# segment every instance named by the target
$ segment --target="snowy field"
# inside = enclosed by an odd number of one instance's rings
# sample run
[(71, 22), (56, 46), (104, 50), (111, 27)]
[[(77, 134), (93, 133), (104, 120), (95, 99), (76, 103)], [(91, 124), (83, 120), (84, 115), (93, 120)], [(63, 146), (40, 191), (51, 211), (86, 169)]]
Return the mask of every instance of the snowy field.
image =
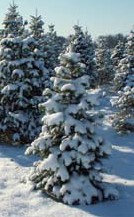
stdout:
[(118, 190), (120, 195), (120, 199), (115, 201), (111, 201), (103, 202), (98, 204), (86, 206), (69, 206), (56, 202), (44, 195), (39, 191), (32, 191), (32, 186), (27, 180), (27, 176), (29, 172), (33, 162), (35, 161), (35, 157), (28, 157), (24, 155), (25, 149), (23, 148), (7, 146), (0, 145), (0, 217), (94, 217), (92, 216), (101, 217), (134, 217), (134, 134), (124, 135), (119, 135), (112, 129), (111, 125), (110, 118), (113, 112), (110, 105), (109, 100), (109, 96), (108, 96), (101, 99), (101, 102), (97, 109), (105, 114), (105, 119), (101, 119), (101, 124), (99, 128), (99, 133), (103, 134), (108, 140), (112, 142), (113, 146), (113, 151), (110, 159), (106, 161), (106, 165), (109, 169), (109, 175), (104, 176), (106, 180), (116, 186)]

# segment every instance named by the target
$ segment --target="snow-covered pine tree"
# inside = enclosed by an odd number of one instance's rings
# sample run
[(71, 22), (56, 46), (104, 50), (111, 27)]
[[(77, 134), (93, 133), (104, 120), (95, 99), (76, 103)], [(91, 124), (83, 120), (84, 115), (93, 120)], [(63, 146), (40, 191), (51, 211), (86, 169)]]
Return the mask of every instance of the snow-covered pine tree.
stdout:
[(45, 37), (46, 38), (44, 46), (45, 58), (44, 60), (45, 62), (46, 67), (49, 69), (49, 75), (50, 77), (54, 75), (54, 68), (56, 67), (58, 59), (58, 53), (59, 53), (58, 51), (56, 42), (57, 34), (54, 28), (54, 25), (50, 25), (48, 26), (49, 30), (46, 34)]
[(33, 138), (38, 135), (39, 131), (39, 119), (38, 103), (40, 102), (41, 94), (42, 94), (41, 89), (42, 82), (40, 78), (42, 71), (35, 66), (35, 60), (34, 55), (36, 54), (32, 51), (31, 53), (31, 47), (33, 48), (35, 46), (35, 42), (33, 38), (22, 39), (19, 37), (11, 38), (13, 37), (9, 37), (1, 40), (0, 65), (1, 90), (0, 93), (0, 103), (1, 105), (0, 110), (1, 122), (0, 127), (2, 134), (10, 143), (14, 143), (16, 141), (19, 143), (32, 141)]
[(99, 85), (108, 84), (114, 77), (115, 72), (113, 68), (111, 56), (110, 50), (106, 47), (105, 38), (100, 38), (97, 42), (96, 55), (96, 59), (98, 74)]
[(134, 41), (133, 43), (134, 38), (133, 40), (134, 34), (134, 30), (132, 29), (128, 37), (127, 36), (127, 41), (125, 45), (124, 58), (120, 60), (119, 64), (118, 65), (118, 69), (116, 74), (115, 75), (114, 81), (115, 83), (115, 89), (117, 90), (121, 90), (121, 88), (125, 86), (125, 81), (127, 77), (127, 75), (132, 74), (133, 74), (133, 45)]
[[(110, 154), (111, 150), (110, 144), (101, 137), (96, 134), (95, 130), (95, 126), (91, 117), (85, 112), (91, 108), (90, 97), (87, 91), (85, 90), (89, 88), (89, 76), (84, 74), (86, 68), (84, 64), (80, 62), (80, 54), (70, 51), (60, 55), (60, 66), (55, 68), (56, 76), (52, 78), (54, 85), (54, 91), (51, 95), (50, 99), (41, 105), (45, 109), (45, 114), (42, 120), (43, 121), (42, 132), (36, 140), (32, 142), (31, 146), (26, 150), (26, 154), (36, 154), (41, 157), (41, 160), (35, 163), (30, 178), (35, 184), (35, 189), (41, 189), (53, 198), (68, 204), (90, 204), (105, 199), (118, 197), (117, 191), (102, 181), (101, 173), (102, 171), (102, 160)], [(49, 94), (48, 89), (45, 94)]]
[[(1, 32), (1, 41), (3, 38), (6, 42), (6, 38), (8, 37), (13, 39), (15, 37), (22, 35), (24, 30), (23, 20), (22, 16), (20, 16), (18, 11), (17, 10), (18, 7), (14, 2), (9, 6), (7, 14), (5, 16), (3, 23), (4, 27)], [(8, 59), (11, 53), (12, 53), (12, 49), (6, 49), (6, 46), (2, 47), (4, 48), (1, 47), (1, 51), (0, 56), (1, 54), (1, 60), (4, 60), (4, 57)], [(6, 78), (10, 80), (9, 75), (6, 74), (4, 75), (8, 77)], [(12, 45), (12, 44), (11, 40), (10, 42), (8, 42), (6, 43)], [(0, 79), (0, 84), (3, 83), (2, 79), (1, 81)], [(16, 50), (17, 48), (17, 43), (16, 45)], [(19, 51), (19, 46), (18, 49)], [(2, 56), (3, 54), (3, 58)], [(7, 58), (6, 56), (7, 54)], [(16, 52), (17, 54), (17, 51)], [(6, 82), (6, 79), (5, 80)]]
[(37, 13), (37, 9), (36, 11), (36, 15), (35, 16), (31, 16), (30, 25), (31, 26), (29, 26), (31, 31), (30, 31), (34, 38), (38, 39), (39, 41), (40, 37), (41, 39), (42, 33), (44, 33), (44, 31), (43, 27), (44, 23), (40, 14), (39, 16)]
[(127, 38), (126, 49), (125, 57), (120, 61), (119, 66), (119, 71), (115, 78), (116, 84), (116, 88), (118, 91), (119, 89), (117, 98), (115, 98), (112, 102), (112, 104), (116, 106), (118, 109), (114, 122), (114, 126), (115, 126), (117, 130), (122, 131), (134, 131), (134, 30), (132, 30)]
[(70, 41), (73, 47), (74, 52), (79, 53), (80, 53), (80, 56), (81, 62), (85, 64), (86, 68), (85, 73), (90, 76), (90, 81), (91, 87), (95, 87), (97, 84), (96, 85), (97, 78), (97, 74), (95, 58), (95, 50), (94, 45), (92, 40), (91, 35), (88, 34), (88, 31), (87, 31), (84, 33), (81, 27), (82, 26), (76, 25), (74, 27), (74, 34), (71, 36), (70, 37), (69, 41)]
[(46, 38), (45, 48), (44, 50), (46, 54), (45, 60), (45, 64), (47, 68), (48, 68), (50, 73), (50, 77), (54, 75), (55, 73), (54, 69), (59, 63), (58, 57), (59, 55), (62, 51), (63, 42), (61, 41), (59, 36), (57, 36), (57, 32), (56, 32), (53, 24), (52, 24), (48, 26), (49, 30), (46, 34), (45, 36)]
[(41, 74), (40, 75), (40, 80), (42, 81), (42, 85), (41, 89), (42, 91), (48, 86), (49, 86), (50, 80), (49, 76), (49, 72), (45, 63), (45, 59), (47, 58), (45, 52), (44, 53), (45, 45), (47, 40), (44, 34), (44, 30), (43, 25), (44, 27), (44, 20), (43, 22), (42, 18), (40, 14), (39, 16), (36, 9), (36, 14), (35, 16), (31, 16), (30, 25), (30, 34), (34, 39), (36, 42), (36, 48), (33, 50), (34, 54), (34, 59), (35, 59), (34, 63), (35, 67), (41, 69), (43, 73)]
[(38, 41), (33, 37), (29, 35), (26, 39), (23, 34), (18, 36), (17, 37), (16, 28), (16, 24), (15, 26), (15, 30), (11, 28), (9, 31), (12, 34), (9, 34), (2, 39), (0, 43), (0, 99), (0, 115), (1, 119), (0, 128), (1, 136), (3, 140), (10, 143), (22, 143), (31, 141), (38, 135), (40, 127), (39, 120), (40, 113), (38, 107), (38, 103), (40, 103), (42, 99), (42, 92), (44, 89), (44, 85), (41, 79), (44, 79), (45, 69), (43, 66), (44, 62), (39, 59)]
[(8, 34), (14, 34), (12, 35), (17, 36), (22, 35), (22, 34), (24, 30), (24, 28), (23, 17), (19, 15), (19, 12), (17, 10), (18, 7), (13, 1), (12, 5), (11, 3), (8, 9), (8, 11), (5, 17), (3, 22), (4, 28), (4, 34), (5, 38)]
[[(88, 73), (89, 71), (89, 75), (91, 78), (91, 84), (93, 81), (94, 85), (90, 84), (90, 86), (96, 86), (97, 84), (98, 75), (97, 73), (97, 69), (95, 57), (95, 46), (92, 39), (90, 34), (89, 34), (87, 30), (86, 29), (85, 35), (85, 39), (86, 43), (85, 48), (86, 46), (85, 53), (85, 64), (87, 67)], [(84, 54), (83, 55), (84, 57)], [(84, 61), (83, 62), (84, 64)]]
[(47, 33), (45, 34), (44, 35), (41, 45), (42, 51), (44, 55), (44, 62), (45, 66), (48, 70), (46, 81), (46, 87), (51, 87), (52, 89), (52, 82), (50, 80), (51, 77), (54, 76), (55, 72), (54, 69), (59, 62), (58, 57), (61, 52), (63, 48), (64, 38), (62, 37), (57, 36), (57, 34), (54, 28), (54, 24), (53, 26), (52, 24), (48, 26), (49, 29)]
[(112, 57), (112, 60), (115, 70), (118, 70), (118, 67), (120, 60), (124, 58), (125, 47), (125, 43), (120, 41), (119, 41), (117, 45), (115, 47), (112, 52), (111, 59)]

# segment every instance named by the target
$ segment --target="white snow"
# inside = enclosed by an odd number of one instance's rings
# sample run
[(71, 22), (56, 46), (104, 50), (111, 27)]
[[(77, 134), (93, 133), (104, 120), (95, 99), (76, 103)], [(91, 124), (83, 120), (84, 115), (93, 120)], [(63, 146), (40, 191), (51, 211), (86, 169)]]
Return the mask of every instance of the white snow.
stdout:
[(59, 167), (57, 174), (57, 177), (61, 177), (61, 180), (64, 181), (68, 180), (69, 179), (69, 175), (67, 170), (65, 166), (63, 164), (61, 167), (60, 165), (60, 169)]
[(62, 112), (58, 112), (50, 115), (46, 115), (41, 119), (49, 126), (56, 125), (60, 125), (63, 121), (63, 117), (64, 119), (63, 114)]
[(28, 122), (28, 118), (26, 114), (25, 116), (25, 112), (24, 114), (21, 112), (17, 112), (19, 113), (15, 112), (17, 113), (9, 112), (9, 115), (20, 122), (24, 123), (23, 124), (27, 122)]
[(68, 70), (66, 67), (60, 66), (55, 68), (56, 75), (62, 75), (63, 73), (66, 74), (70, 74), (69, 68)]
[(67, 91), (75, 91), (76, 89), (74, 85), (72, 84), (66, 84), (62, 86), (61, 90), (62, 92)]
[[(71, 194), (66, 194), (63, 199), (65, 203), (66, 202), (69, 202), (69, 204), (72, 204), (73, 200), (77, 198), (81, 200), (80, 202), (84, 201), (84, 198), (86, 194), (86, 199), (85, 199), (87, 203), (90, 203), (92, 195), (96, 196), (97, 194), (96, 189), (92, 186), (86, 178), (85, 180), (85, 177), (75, 173), (71, 176), (71, 179), (69, 183), (63, 185), (60, 191), (61, 191), (62, 195), (63, 194), (68, 191), (71, 191)], [(80, 190), (82, 189), (83, 191)], [(84, 185), (84, 189), (83, 187)]]
[(48, 158), (42, 161), (40, 165), (40, 170), (42, 171), (46, 169), (49, 169), (53, 171), (56, 171), (57, 168), (59, 168), (59, 162), (57, 161), (57, 157), (51, 154), (50, 154)]
[(17, 85), (13, 84), (8, 84), (8, 85), (4, 87), (1, 91), (3, 94), (7, 94), (9, 91), (13, 91), (17, 89), (19, 87)]
[[(110, 119), (114, 111), (109, 102), (110, 98), (107, 93), (106, 97), (101, 99), (100, 105), (96, 109), (103, 112), (106, 115), (104, 119), (102, 117), (98, 123), (100, 125), (98, 129), (99, 133), (100, 134), (113, 144), (113, 150), (112, 154), (110, 158), (106, 163), (106, 168), (109, 168), (108, 174), (104, 174), (104, 178), (108, 183), (112, 183), (119, 191), (120, 196), (119, 200), (111, 201), (107, 201), (98, 204), (86, 206), (68, 206), (58, 202), (51, 200), (47, 195), (43, 194), (39, 191), (33, 191), (31, 183), (28, 181), (27, 176), (31, 169), (33, 162), (38, 159), (34, 157), (29, 157), (24, 155), (25, 149), (22, 147), (15, 147), (3, 145), (0, 145), (0, 217), (133, 217), (134, 215), (134, 138), (134, 134), (128, 134), (122, 135), (116, 133), (111, 126), (111, 122)], [(73, 185), (72, 190), (75, 195), (75, 189), (80, 187), (81, 183), (85, 186), (85, 193), (89, 194), (88, 193), (87, 184), (82, 182), (82, 176), (81, 178), (81, 182), (77, 183), (77, 176), (71, 181)], [(65, 143), (60, 145), (63, 150), (64, 146), (71, 142), (73, 146), (77, 141), (77, 134), (74, 139), (64, 142)], [(66, 159), (66, 155), (65, 157), (66, 164), (69, 164), (70, 159)], [(63, 191), (66, 190), (68, 186), (64, 186), (64, 189), (60, 189)], [(114, 190), (111, 187), (110, 192), (111, 194)], [(109, 193), (106, 190), (105, 194)], [(58, 192), (55, 188), (54, 190)], [(89, 197), (90, 200), (90, 194)]]
[(80, 58), (80, 54), (79, 53), (69, 52), (67, 53), (62, 55), (63, 57), (64, 58), (68, 60), (70, 60), (75, 63), (79, 62)]
[(13, 69), (12, 76), (16, 75), (20, 78), (24, 76), (24, 74), (23, 70), (19, 69), (15, 69), (14, 71)]

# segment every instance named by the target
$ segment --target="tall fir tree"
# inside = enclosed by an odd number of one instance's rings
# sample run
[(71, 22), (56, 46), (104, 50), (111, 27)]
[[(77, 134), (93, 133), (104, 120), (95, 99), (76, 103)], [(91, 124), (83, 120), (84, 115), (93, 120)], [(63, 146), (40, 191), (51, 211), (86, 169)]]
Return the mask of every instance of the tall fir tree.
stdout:
[(58, 57), (60, 53), (61, 53), (63, 48), (61, 47), (63, 47), (64, 39), (63, 40), (58, 36), (56, 30), (55, 32), (55, 28), (53, 24), (52, 24), (48, 26), (49, 29), (45, 36), (46, 37), (45, 50), (44, 48), (46, 55), (45, 61), (45, 65), (46, 65), (50, 72), (50, 77), (54, 75), (55, 73), (54, 68), (56, 67), (59, 62)]
[(45, 66), (48, 70), (48, 72), (46, 80), (46, 87), (52, 87), (51, 77), (55, 75), (55, 73), (54, 69), (59, 62), (58, 57), (61, 52), (63, 48), (64, 38), (62, 37), (57, 36), (57, 32), (56, 32), (53, 24), (52, 24), (48, 26), (49, 30), (48, 31), (44, 36), (42, 46), (42, 50), (44, 54), (44, 62)]
[(110, 50), (107, 48), (106, 43), (104, 38), (100, 38), (97, 42), (96, 55), (96, 59), (98, 74), (99, 85), (108, 84), (113, 80), (115, 72), (113, 68), (113, 66), (111, 56)]
[(43, 32), (44, 34), (44, 30), (43, 27), (44, 23), (40, 14), (39, 16), (37, 11), (36, 9), (36, 15), (35, 16), (31, 16), (30, 24), (29, 28), (30, 26), (30, 32), (33, 36), (35, 38), (39, 40), (41, 38), (42, 34)]
[(24, 30), (24, 25), (25, 23), (23, 21), (23, 17), (19, 15), (19, 12), (17, 10), (18, 7), (13, 1), (12, 5), (11, 3), (8, 9), (8, 11), (5, 17), (3, 22), (4, 28), (4, 34), (5, 38), (8, 34), (14, 34), (12, 35), (17, 36), (22, 35), (22, 34)]
[(42, 95), (41, 88), (42, 82), (40, 78), (41, 70), (35, 66), (35, 60), (34, 55), (37, 55), (32, 51), (31, 53), (31, 47), (36, 46), (33, 38), (22, 39), (18, 37), (19, 38), (9, 38), (9, 37), (2, 40), (1, 43), (0, 68), (1, 87), (0, 96), (0, 101), (1, 105), (0, 110), (1, 122), (0, 126), (1, 132), (1, 136), (3, 135), (7, 142), (14, 143), (16, 142), (21, 143), (29, 142), (38, 135), (39, 131), (39, 117), (38, 104), (41, 99), (41, 93)]
[(11, 25), (10, 33), (1, 40), (0, 45), (0, 87), (1, 85), (0, 94), (0, 118), (1, 116), (0, 133), (1, 131), (0, 139), (6, 142), (15, 144), (24, 143), (31, 141), (37, 136), (40, 130), (40, 119), (39, 121), (40, 113), (38, 107), (38, 103), (40, 103), (42, 99), (42, 93), (44, 86), (42, 79), (44, 79), (45, 69), (42, 62), (39, 58), (39, 51), (38, 49), (39, 45), (37, 40), (33, 36), (24, 37), (23, 34), (18, 36), (16, 33), (16, 25), (15, 25), (15, 31)]
[[(60, 55), (60, 66), (55, 68), (56, 73), (56, 77), (53, 77), (54, 90), (50, 99), (40, 106), (46, 111), (42, 120), (43, 122), (42, 131), (38, 138), (33, 142), (26, 152), (26, 154), (38, 154), (41, 158), (41, 160), (35, 163), (33, 171), (30, 178), (35, 184), (35, 188), (41, 189), (53, 198), (68, 204), (87, 204), (94, 203), (100, 200), (117, 197), (118, 194), (116, 190), (111, 188), (105, 183), (102, 180), (101, 174), (102, 170), (102, 161), (109, 155), (111, 151), (109, 143), (104, 139), (96, 134), (95, 130), (95, 126), (91, 117), (85, 112), (91, 108), (90, 97), (86, 91), (89, 87), (90, 76), (85, 75), (85, 65), (80, 62), (80, 54), (68, 50), (68, 52)], [(46, 94), (50, 93), (47, 89)]]
[(46, 55), (45, 58), (45, 63), (47, 67), (48, 68), (50, 73), (50, 77), (54, 75), (54, 68), (56, 67), (58, 60), (58, 46), (56, 41), (57, 37), (57, 34), (54, 28), (54, 24), (53, 26), (52, 24), (48, 26), (48, 30), (49, 29), (45, 36), (46, 37), (46, 41), (44, 49)]
[(118, 93), (117, 98), (115, 98), (112, 102), (112, 104), (116, 106), (118, 109), (114, 122), (114, 126), (115, 126), (117, 130), (121, 131), (125, 131), (129, 130), (130, 131), (134, 131), (134, 30), (132, 30), (129, 35), (127, 39), (126, 47), (126, 51), (125, 56), (124, 58), (120, 60), (118, 68), (119, 68), (118, 75), (117, 73), (115, 78), (116, 86), (116, 90), (118, 90)]
[(121, 88), (125, 86), (125, 81), (127, 77), (127, 75), (132, 74), (133, 74), (133, 41), (134, 30), (132, 29), (128, 37), (127, 36), (127, 41), (125, 47), (124, 58), (120, 60), (119, 64), (118, 65), (118, 70), (116, 74), (115, 75), (114, 82), (115, 80), (115, 89), (117, 90), (121, 90)]
[(33, 37), (36, 42), (36, 49), (34, 51), (35, 67), (40, 68), (42, 71), (43, 72), (40, 78), (42, 82), (42, 85), (41, 90), (43, 91), (45, 87), (49, 86), (50, 81), (49, 80), (49, 74), (50, 74), (47, 68), (45, 61), (47, 57), (46, 58), (46, 53), (44, 52), (46, 44), (47, 39), (46, 38), (44, 32), (44, 21), (42, 19), (41, 15), (38, 15), (38, 13), (36, 9), (36, 14), (35, 16), (31, 16), (30, 25), (30, 33), (31, 37)]
[(118, 67), (120, 60), (124, 58), (125, 48), (125, 43), (120, 41), (119, 41), (117, 45), (115, 47), (112, 52), (111, 59), (112, 57), (112, 61), (115, 69), (116, 70), (118, 71)]

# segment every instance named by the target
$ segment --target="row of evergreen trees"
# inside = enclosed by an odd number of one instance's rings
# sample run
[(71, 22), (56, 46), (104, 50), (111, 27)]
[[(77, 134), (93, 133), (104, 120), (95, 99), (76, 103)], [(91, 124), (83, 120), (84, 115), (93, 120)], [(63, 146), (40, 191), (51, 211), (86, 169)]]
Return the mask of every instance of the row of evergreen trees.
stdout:
[(1, 118), (0, 129), (2, 133), (1, 137), (10, 141), (10, 143), (13, 138), (13, 141), (26, 142), (31, 141), (39, 134), (40, 130), (40, 112), (38, 107), (39, 103), (43, 101), (42, 93), (45, 88), (50, 85), (50, 77), (53, 73), (55, 67), (58, 63), (58, 55), (62, 48), (62, 42), (54, 30), (54, 26), (52, 25), (49, 26), (49, 32), (45, 35), (43, 27), (44, 23), (41, 18), (41, 16), (31, 16), (30, 26), (30, 30), (26, 29), (27, 21), (24, 22), (22, 17), (18, 14), (17, 7), (13, 2), (10, 6), (3, 22), (4, 27), (0, 42), (0, 102), (0, 116)]
[[(93, 104), (90, 94), (90, 88), (94, 88), (103, 84), (108, 84), (115, 79), (119, 91), (119, 95), (114, 102), (117, 107), (122, 102), (122, 111), (128, 112), (132, 123), (133, 115), (133, 105), (134, 77), (133, 30), (128, 38), (127, 44), (123, 46), (123, 53), (121, 53), (121, 46), (118, 45), (111, 56), (104, 39), (98, 40), (96, 50), (88, 32), (83, 32), (81, 27), (77, 25), (74, 26), (75, 33), (69, 37), (64, 46), (62, 38), (58, 37), (52, 24), (50, 27), (49, 32), (45, 34), (43, 27), (44, 23), (39, 15), (31, 16), (30, 27), (30, 31), (26, 29), (27, 22), (24, 22), (22, 18), (17, 11), (17, 5), (11, 4), (3, 22), (4, 26), (2, 37), (0, 41), (0, 116), (1, 120), (0, 127), (0, 138), (4, 140), (20, 143), (32, 142), (26, 152), (28, 154), (37, 154), (41, 160), (35, 163), (30, 179), (35, 183), (35, 187), (44, 191), (49, 195), (54, 198), (69, 204), (78, 204), (83, 203), (88, 204), (105, 199), (113, 199), (118, 197), (117, 191), (102, 181), (103, 161), (110, 153), (110, 144), (96, 133), (96, 125), (95, 120), (88, 111), (92, 108)], [(129, 104), (128, 101), (128, 95), (132, 96)], [(115, 64), (112, 67), (112, 59)], [(123, 120), (126, 121), (126, 114)], [(132, 109), (128, 111), (128, 107)]]
[(115, 117), (114, 124), (117, 130), (124, 132), (129, 131), (133, 131), (134, 133), (134, 29), (133, 29), (127, 38), (127, 42), (125, 45), (125, 49), (123, 53), (123, 46), (121, 43), (120, 47), (116, 47), (117, 51), (114, 53), (113, 57), (116, 63), (115, 65), (116, 69), (116, 73), (114, 78), (115, 86), (115, 91), (117, 91), (117, 97), (111, 102), (117, 107), (118, 111)]
[[(28, 142), (33, 140), (40, 132), (40, 119), (41, 113), (38, 105), (46, 99), (42, 95), (42, 93), (45, 88), (49, 87), (53, 84), (50, 79), (55, 73), (54, 69), (59, 62), (58, 57), (62, 50), (66, 50), (65, 45), (63, 49), (63, 42), (62, 37), (58, 37), (54, 29), (53, 25), (49, 25), (49, 32), (45, 34), (43, 27), (44, 23), (41, 18), (41, 16), (31, 16), (31, 19), (29, 29), (26, 29), (27, 24), (19, 14), (17, 10), (17, 6), (13, 2), (10, 6), (3, 22), (4, 27), (2, 36), (0, 42), (0, 103), (1, 101), (0, 109), (1, 125), (0, 123), (1, 137), (10, 141)], [(94, 67), (95, 69), (94, 57), (94, 50), (92, 41), (90, 35), (82, 33), (81, 27), (75, 26), (75, 34), (69, 42), (71, 46), (75, 45), (75, 51), (82, 53), (82, 63), (85, 63), (87, 69), (86, 73), (91, 75), (92, 81), (95, 77)]]

